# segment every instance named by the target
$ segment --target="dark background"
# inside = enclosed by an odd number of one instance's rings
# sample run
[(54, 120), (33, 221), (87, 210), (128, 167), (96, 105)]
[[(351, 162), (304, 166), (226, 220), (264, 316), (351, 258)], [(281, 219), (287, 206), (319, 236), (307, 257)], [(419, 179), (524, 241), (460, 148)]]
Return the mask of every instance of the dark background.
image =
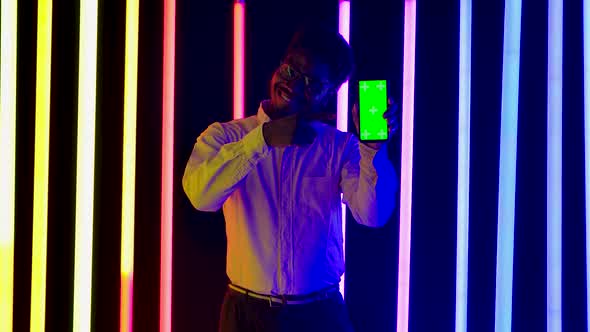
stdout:
[[(459, 23), (459, 1), (418, 0), (417, 16), (413, 202), (410, 316), (410, 331), (454, 331), (455, 307)], [(176, 43), (173, 331), (215, 331), (227, 278), (225, 274), (226, 241), (223, 214), (196, 212), (183, 194), (180, 180), (196, 137), (212, 122), (232, 120), (232, 2), (177, 0)], [(542, 331), (546, 329), (546, 254), (547, 0), (523, 0), (519, 108), (513, 309), (513, 331)], [(504, 1), (474, 1), (473, 9), (468, 327), (469, 331), (491, 332), (494, 328), (498, 175), (504, 8)], [(117, 331), (119, 323), (120, 233), (125, 7), (124, 1), (99, 1), (97, 124), (93, 293), (93, 331)], [(71, 331), (72, 309), (79, 1), (53, 0), (53, 22), (47, 302), (47, 331)], [(158, 331), (161, 162), (162, 48), (163, 3), (145, 0), (140, 2), (134, 304), (134, 331)], [(586, 331), (584, 194), (582, 1), (564, 1), (563, 192), (563, 331)], [(14, 319), (14, 331), (28, 331), (31, 258), (35, 91), (36, 1), (20, 2), (18, 15), (17, 122), (17, 178)], [(349, 213), (347, 225), (346, 300), (356, 331), (394, 331), (397, 307), (398, 210), (382, 229), (372, 229), (356, 224)], [(255, 114), (260, 101), (267, 97), (268, 81), (298, 24), (307, 19), (321, 20), (337, 28), (338, 0), (302, 1), (251, 0), (246, 3), (246, 116)], [(358, 63), (353, 82), (359, 78), (390, 79), (392, 95), (401, 106), (404, 10), (403, 1), (351, 0), (351, 43)], [(391, 158), (399, 172), (399, 139), (390, 147)]]

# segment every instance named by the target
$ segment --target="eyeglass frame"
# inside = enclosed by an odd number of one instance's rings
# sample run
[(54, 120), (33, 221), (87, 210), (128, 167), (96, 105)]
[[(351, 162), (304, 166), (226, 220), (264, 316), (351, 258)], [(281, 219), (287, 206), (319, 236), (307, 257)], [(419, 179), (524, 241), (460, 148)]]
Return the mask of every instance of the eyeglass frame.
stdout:
[[(305, 86), (305, 92), (309, 94), (308, 97), (315, 99), (319, 99), (325, 95), (334, 85), (328, 81), (321, 81), (303, 73), (292, 65), (287, 62), (283, 60), (277, 69), (277, 72), (280, 77), (286, 81), (291, 82), (303, 78)], [(319, 84), (322, 88), (316, 92), (312, 91), (311, 84), (315, 84), (315, 83)], [(286, 67), (288, 71), (290, 69), (293, 73), (287, 73), (281, 68)]]

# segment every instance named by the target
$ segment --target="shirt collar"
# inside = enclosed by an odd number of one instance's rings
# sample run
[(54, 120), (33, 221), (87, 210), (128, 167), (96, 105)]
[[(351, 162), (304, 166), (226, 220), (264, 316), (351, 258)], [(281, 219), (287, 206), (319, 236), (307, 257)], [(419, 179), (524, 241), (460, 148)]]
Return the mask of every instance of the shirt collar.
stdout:
[(271, 120), (270, 118), (264, 110), (263, 104), (264, 106), (264, 104), (268, 105), (269, 101), (262, 101), (260, 104), (257, 114), (257, 117), (258, 121), (260, 124), (268, 122)]

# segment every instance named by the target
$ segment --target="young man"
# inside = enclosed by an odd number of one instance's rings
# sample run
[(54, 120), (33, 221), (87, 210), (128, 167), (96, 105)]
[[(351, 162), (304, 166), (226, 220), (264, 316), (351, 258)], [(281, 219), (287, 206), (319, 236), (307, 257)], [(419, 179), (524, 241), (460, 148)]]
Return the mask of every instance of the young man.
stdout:
[[(391, 216), (398, 184), (394, 168), (388, 159), (386, 146), (376, 143), (363, 144), (352, 134), (342, 132), (319, 121), (335, 118), (323, 110), (328, 100), (349, 77), (353, 68), (353, 59), (351, 47), (337, 32), (317, 27), (299, 29), (293, 38), (280, 66), (275, 70), (270, 83), (270, 99), (261, 102), (257, 115), (225, 123), (213, 123), (198, 138), (183, 177), (183, 188), (196, 210), (215, 211), (222, 207), (226, 222), (227, 242), (227, 272), (230, 282), (221, 311), (220, 332), (287, 331), (324, 332), (353, 331), (338, 285), (344, 271), (341, 196), (359, 223), (373, 227), (383, 226)], [(394, 109), (385, 112), (391, 129), (397, 126)], [(353, 106), (353, 118), (358, 133), (358, 108)]]

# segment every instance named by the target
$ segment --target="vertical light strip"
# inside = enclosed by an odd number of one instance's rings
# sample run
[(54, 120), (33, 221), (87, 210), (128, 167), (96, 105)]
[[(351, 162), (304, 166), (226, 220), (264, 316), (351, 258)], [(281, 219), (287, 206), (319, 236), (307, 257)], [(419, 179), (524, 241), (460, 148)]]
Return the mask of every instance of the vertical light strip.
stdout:
[(562, 100), (563, 78), (562, 56), (563, 52), (563, 0), (549, 0), (548, 17), (548, 110), (547, 125), (547, 332), (560, 332), (562, 328), (562, 305), (561, 290), (562, 280), (561, 276), (562, 268)]
[(495, 332), (507, 332), (511, 331), (514, 236), (517, 139), (518, 101), (519, 81), (520, 43), (521, 19), (521, 0), (506, 0), (505, 7), (502, 95), (500, 146), (499, 184), (497, 253), (495, 325)]
[(458, 157), (457, 236), (456, 289), (456, 303), (455, 332), (467, 332), (467, 326), (468, 269), (469, 212), (469, 197), (470, 133), (470, 110), (471, 88), (471, 39), (472, 5), (472, 0), (460, 0), (460, 27), (459, 92)]
[(587, 331), (590, 332), (590, 0), (583, 0), (583, 32), (584, 54), (584, 112), (585, 134), (585, 178), (586, 234), (586, 271), (587, 327)]
[[(338, 92), (337, 97), (337, 129), (344, 132), (348, 131), (348, 81), (343, 83)], [(339, 33), (343, 36), (346, 41), (350, 43), (350, 0), (340, 0), (339, 5)]]
[[(343, 83), (338, 92), (337, 97), (337, 129), (344, 132), (348, 131), (348, 105), (349, 81)], [(350, 42), (350, 1), (346, 0), (340, 0), (339, 5), (339, 32), (347, 42)], [(346, 245), (345, 241), (346, 237), (346, 205), (342, 203), (342, 223), (343, 245), (343, 254), (345, 257), (345, 249)], [(340, 291), (343, 297), (344, 295), (345, 275), (343, 274), (340, 283)]]
[(0, 7), (1, 20), (0, 25), (0, 132), (0, 189), (0, 272), (0, 321), (0, 331), (12, 331), (12, 325), (14, 251), (15, 193), (15, 158), (16, 122), (16, 76), (17, 54), (17, 1), (11, 0), (2, 0)]
[(405, 0), (404, 36), (403, 92), (402, 111), (402, 152), (400, 206), (399, 258), (398, 275), (397, 332), (408, 332), (409, 308), (410, 262), (411, 218), (412, 196), (413, 143), (414, 109), (415, 54), (416, 24), (416, 0)]
[(174, 137), (174, 79), (175, 57), (175, 0), (164, 0), (163, 72), (163, 99), (162, 122), (162, 180), (161, 213), (161, 238), (160, 315), (160, 332), (171, 332), (172, 292), (172, 249), (173, 227), (173, 159)]
[(234, 79), (233, 83), (234, 87), (233, 110), (233, 119), (239, 119), (244, 118), (245, 114), (244, 106), (245, 108), (245, 0), (235, 0), (234, 5), (234, 49), (233, 47), (234, 55)]
[(91, 325), (92, 252), (93, 244), (93, 223), (95, 136), (96, 100), (97, 32), (97, 21), (98, 5), (97, 0), (81, 0), (80, 5), (79, 69), (77, 154), (76, 204), (75, 219), (75, 255), (74, 278), (74, 306), (73, 327), (75, 332), (90, 331)]
[(34, 186), (33, 209), (33, 224), (31, 289), (30, 332), (42, 332), (45, 328), (46, 274), (47, 252), (47, 229), (48, 195), (49, 149), (50, 113), (51, 60), (52, 12), (52, 0), (38, 0), (37, 50), (36, 109), (35, 132)]
[(137, 106), (137, 82), (138, 46), (139, 0), (127, 0), (126, 7), (125, 58), (124, 97), (124, 126), (123, 139), (122, 206), (121, 245), (121, 278), (120, 301), (120, 332), (132, 332), (133, 282), (134, 237), (135, 205), (135, 178), (136, 156), (136, 128)]

